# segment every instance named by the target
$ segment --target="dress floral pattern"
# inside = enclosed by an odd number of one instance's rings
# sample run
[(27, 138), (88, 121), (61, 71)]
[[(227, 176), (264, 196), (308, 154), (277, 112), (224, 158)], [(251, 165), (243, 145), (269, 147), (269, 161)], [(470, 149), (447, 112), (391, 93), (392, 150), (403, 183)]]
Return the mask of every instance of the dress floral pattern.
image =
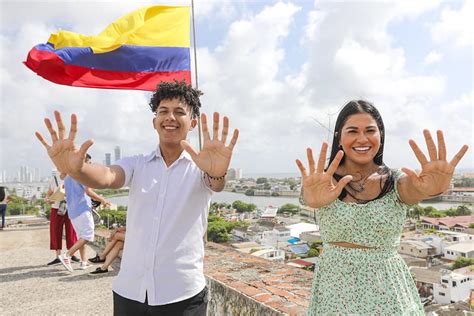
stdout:
[[(365, 204), (347, 203), (338, 199), (329, 205), (315, 210), (322, 237), (324, 250), (316, 264), (310, 305), (308, 311), (308, 315), (425, 315), (413, 279), (403, 259), (398, 255), (397, 251), (408, 207), (405, 203), (401, 203), (396, 184), (393, 190), (381, 198), (369, 202)], [(328, 243), (341, 241), (364, 245), (374, 248), (368, 249), (339, 247)], [(393, 170), (396, 181), (402, 175), (399, 171)]]

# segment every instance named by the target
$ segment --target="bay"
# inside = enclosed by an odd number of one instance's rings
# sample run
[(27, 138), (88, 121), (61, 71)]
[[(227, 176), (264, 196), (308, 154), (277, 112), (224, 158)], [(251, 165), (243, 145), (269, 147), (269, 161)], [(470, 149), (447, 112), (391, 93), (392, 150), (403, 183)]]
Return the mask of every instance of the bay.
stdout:
[[(224, 203), (231, 203), (237, 200), (240, 200), (246, 203), (252, 203), (256, 205), (259, 209), (263, 210), (265, 207), (270, 206), (279, 207), (285, 204), (289, 203), (298, 205), (300, 200), (296, 197), (280, 197), (258, 196), (247, 196), (243, 194), (224, 191), (218, 193), (214, 193), (212, 197), (212, 202)], [(429, 203), (419, 203), (423, 207), (432, 206), (439, 210), (445, 210), (450, 208), (454, 208), (462, 204), (456, 203), (441, 202), (435, 203), (431, 202)], [(128, 196), (109, 197), (109, 199), (112, 203), (118, 205), (127, 206), (128, 202)]]

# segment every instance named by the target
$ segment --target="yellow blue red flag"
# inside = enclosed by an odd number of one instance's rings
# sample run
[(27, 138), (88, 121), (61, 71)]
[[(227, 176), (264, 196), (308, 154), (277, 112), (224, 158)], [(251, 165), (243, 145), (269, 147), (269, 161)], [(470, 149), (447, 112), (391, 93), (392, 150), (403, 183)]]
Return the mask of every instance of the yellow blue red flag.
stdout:
[(154, 91), (159, 82), (164, 81), (185, 80), (190, 85), (191, 81), (190, 64), (190, 18), (189, 7), (177, 6), (148, 6), (135, 11), (120, 18), (109, 25), (99, 34), (95, 36), (89, 36), (67, 31), (60, 31), (51, 35), (47, 43), (37, 45), (31, 49), (24, 64), (41, 77), (58, 84), (81, 87), (140, 90)]

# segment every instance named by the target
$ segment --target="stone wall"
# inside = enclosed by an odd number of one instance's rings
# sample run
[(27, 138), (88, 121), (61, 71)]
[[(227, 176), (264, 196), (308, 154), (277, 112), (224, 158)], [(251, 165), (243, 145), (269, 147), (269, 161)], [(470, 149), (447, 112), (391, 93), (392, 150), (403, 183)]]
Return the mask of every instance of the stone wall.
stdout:
[[(208, 315), (231, 316), (263, 315), (267, 316), (282, 315), (305, 315), (309, 302), (312, 278), (312, 273), (304, 270), (241, 253), (228, 246), (212, 243), (207, 243), (205, 253), (204, 270), (210, 292), (208, 310)], [(96, 231), (94, 245), (100, 249), (104, 248), (107, 242), (108, 231)]]

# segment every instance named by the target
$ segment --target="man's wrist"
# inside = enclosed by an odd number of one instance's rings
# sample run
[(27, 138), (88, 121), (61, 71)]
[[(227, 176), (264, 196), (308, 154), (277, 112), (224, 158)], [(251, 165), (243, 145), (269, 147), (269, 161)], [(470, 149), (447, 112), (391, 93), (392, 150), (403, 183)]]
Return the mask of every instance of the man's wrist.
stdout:
[(226, 171), (224, 174), (225, 175), (217, 176), (211, 176), (209, 173), (205, 172), (205, 174), (208, 178), (208, 179), (216, 181), (219, 181), (225, 179), (225, 177), (227, 173)]

